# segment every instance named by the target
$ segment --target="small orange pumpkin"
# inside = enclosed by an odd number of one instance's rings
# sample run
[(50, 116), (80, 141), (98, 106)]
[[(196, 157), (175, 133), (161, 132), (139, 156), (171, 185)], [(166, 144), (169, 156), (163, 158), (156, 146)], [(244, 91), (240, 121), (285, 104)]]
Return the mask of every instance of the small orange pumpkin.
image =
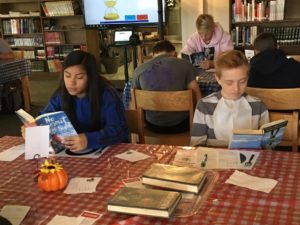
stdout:
[(55, 191), (63, 189), (66, 185), (68, 180), (68, 177), (66, 172), (60, 164), (53, 162), (49, 162), (48, 160), (44, 160), (46, 161), (41, 165), (41, 167), (39, 171), (38, 182), (38, 186), (43, 190), (48, 192), (49, 191)]

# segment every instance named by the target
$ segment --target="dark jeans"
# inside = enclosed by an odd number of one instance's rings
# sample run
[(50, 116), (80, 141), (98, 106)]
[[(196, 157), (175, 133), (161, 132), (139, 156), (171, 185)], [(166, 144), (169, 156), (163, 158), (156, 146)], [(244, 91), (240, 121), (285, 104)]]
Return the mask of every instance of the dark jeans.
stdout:
[(153, 132), (158, 133), (172, 134), (181, 133), (185, 132), (189, 130), (189, 118), (184, 119), (182, 122), (177, 125), (173, 126), (159, 126), (149, 123), (151, 122), (146, 121), (146, 125), (147, 129), (148, 129)]

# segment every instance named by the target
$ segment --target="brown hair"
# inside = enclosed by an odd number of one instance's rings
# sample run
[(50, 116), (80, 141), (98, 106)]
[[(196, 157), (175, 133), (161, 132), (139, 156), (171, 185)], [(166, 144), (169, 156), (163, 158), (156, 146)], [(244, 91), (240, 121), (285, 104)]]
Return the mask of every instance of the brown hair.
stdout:
[(215, 26), (214, 20), (212, 16), (208, 14), (201, 14), (203, 15), (199, 15), (196, 21), (196, 27), (198, 32), (201, 32), (206, 33), (213, 30), (214, 28), (214, 24)]
[(274, 35), (274, 34), (267, 32), (262, 32), (264, 33), (260, 33), (255, 39), (253, 45), (254, 45), (254, 49), (260, 52), (261, 51), (272, 48), (277, 48), (277, 41)]
[(156, 54), (161, 52), (165, 52), (169, 53), (175, 51), (175, 47), (174, 46), (170, 41), (166, 40), (162, 40), (157, 42), (156, 43), (153, 48), (153, 54)]
[(216, 59), (215, 64), (216, 74), (218, 78), (220, 78), (222, 73), (222, 70), (225, 69), (231, 69), (236, 68), (241, 66), (245, 66), (249, 71), (249, 64), (247, 59), (244, 54), (240, 51), (236, 50), (228, 50), (219, 54)]

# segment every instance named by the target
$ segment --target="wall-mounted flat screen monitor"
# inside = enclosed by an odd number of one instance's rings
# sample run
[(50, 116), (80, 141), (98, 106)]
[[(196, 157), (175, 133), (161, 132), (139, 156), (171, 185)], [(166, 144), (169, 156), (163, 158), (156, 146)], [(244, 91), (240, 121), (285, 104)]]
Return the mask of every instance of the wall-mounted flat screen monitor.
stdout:
[[(158, 22), (158, 0), (95, 0), (83, 0), (85, 23), (86, 27), (90, 27), (91, 28), (95, 27), (102, 28), (110, 27), (139, 26), (157, 26)], [(163, 8), (162, 12), (164, 15), (164, 0), (162, 0)]]

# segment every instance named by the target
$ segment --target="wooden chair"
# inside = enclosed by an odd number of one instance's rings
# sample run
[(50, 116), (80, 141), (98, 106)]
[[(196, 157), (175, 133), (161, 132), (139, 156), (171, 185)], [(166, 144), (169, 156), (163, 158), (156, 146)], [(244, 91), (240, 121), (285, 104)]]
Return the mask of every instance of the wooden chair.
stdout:
[(131, 135), (131, 143), (137, 143), (141, 144), (145, 143), (144, 132), (144, 124), (143, 120), (144, 120), (143, 114), (141, 109), (127, 109), (126, 112), (126, 118), (127, 122)]
[[(189, 120), (190, 128), (191, 130), (193, 119), (194, 109), (192, 92), (191, 90), (179, 91), (149, 91), (143, 90), (133, 89), (133, 93), (132, 98), (134, 106), (138, 109), (141, 108), (144, 113), (144, 110), (161, 111), (167, 112), (168, 111), (189, 111)], [(145, 143), (156, 144), (183, 145), (190, 145), (190, 131), (182, 133), (176, 134), (161, 134), (153, 132), (148, 130), (146, 126), (144, 130), (145, 134)]]
[(281, 145), (284, 146), (291, 146), (293, 151), (297, 152), (298, 150), (299, 121), (300, 99), (300, 88), (282, 89), (271, 89), (257, 88), (247, 87), (246, 92), (251, 95), (260, 98), (266, 105), (270, 113), (270, 121), (272, 121), (280, 119), (284, 119), (288, 120), (288, 124)]
[[(28, 76), (23, 76), (20, 78), (22, 85), (22, 90), (24, 102), (24, 107), (25, 111), (29, 112), (30, 110), (31, 99), (30, 86)], [(24, 59), (24, 51), (20, 50), (14, 50), (13, 53), (15, 59)]]

